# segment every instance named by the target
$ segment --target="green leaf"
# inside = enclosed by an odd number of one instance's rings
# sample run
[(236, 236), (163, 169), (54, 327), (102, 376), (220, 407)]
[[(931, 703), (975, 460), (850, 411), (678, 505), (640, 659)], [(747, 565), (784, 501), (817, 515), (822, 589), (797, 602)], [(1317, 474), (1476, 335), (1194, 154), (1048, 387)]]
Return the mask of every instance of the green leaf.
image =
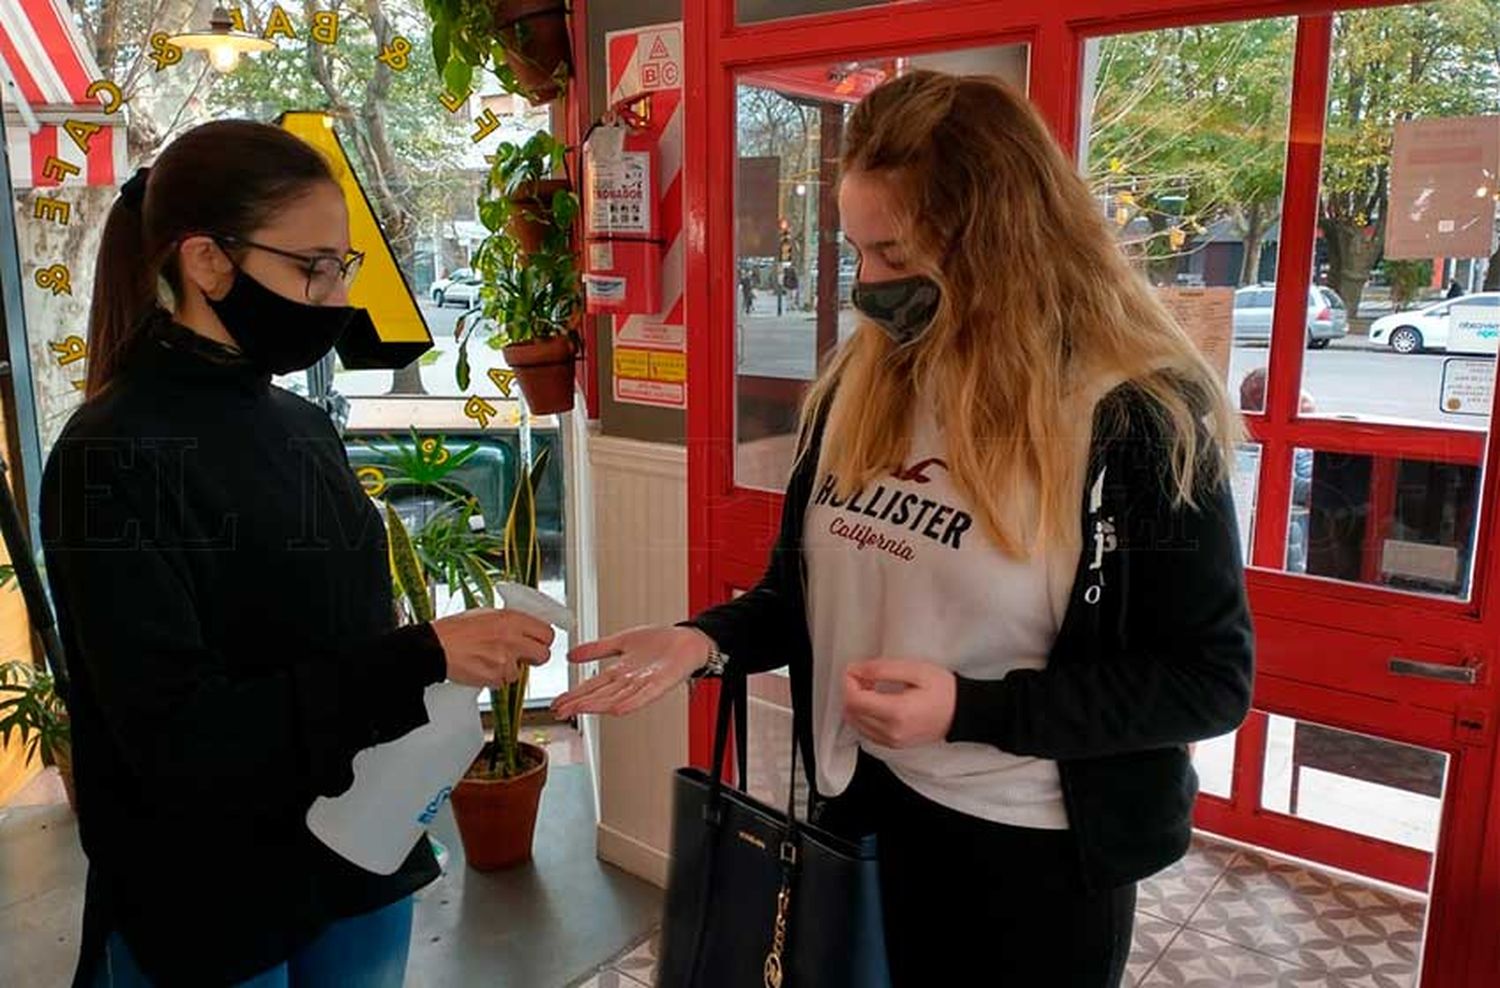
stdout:
[(456, 370), (456, 381), (460, 391), (467, 391), (470, 385), (471, 369), (466, 341), (459, 349), (459, 355)]
[(434, 620), (435, 614), (431, 596), (427, 589), (424, 569), (418, 557), (409, 532), (395, 509), (387, 502), (386, 511), (389, 545), (394, 568), (399, 581), (399, 585), (411, 607), (413, 615), (418, 622)]
[(478, 206), (479, 220), (491, 232), (499, 231), (504, 227), (509, 217), (510, 209), (508, 201), (503, 198), (481, 199)]
[(443, 74), (450, 57), (451, 24), (445, 20), (434, 20), (431, 35), (432, 52), (436, 69), (439, 74)]
[(480, 558), (474, 556), (466, 557), (465, 563), (473, 580), (487, 607), (495, 607), (495, 592), (494, 583), (488, 568)]
[(456, 96), (462, 96), (470, 93), (473, 71), (473, 66), (462, 58), (456, 57), (450, 57), (443, 71), (443, 78), (449, 92)]
[(472, 66), (481, 64), (484, 58), (483, 54), (479, 48), (473, 43), (465, 32), (460, 31), (452, 36), (451, 43), (452, 49), (456, 56)]
[(456, 470), (479, 452), (481, 446), (477, 443), (473, 443), (456, 454), (452, 454), (447, 465), (451, 470)]
[(565, 231), (571, 226), (579, 212), (579, 204), (577, 196), (569, 190), (560, 190), (553, 195), (552, 210), (555, 224), (560, 230)]

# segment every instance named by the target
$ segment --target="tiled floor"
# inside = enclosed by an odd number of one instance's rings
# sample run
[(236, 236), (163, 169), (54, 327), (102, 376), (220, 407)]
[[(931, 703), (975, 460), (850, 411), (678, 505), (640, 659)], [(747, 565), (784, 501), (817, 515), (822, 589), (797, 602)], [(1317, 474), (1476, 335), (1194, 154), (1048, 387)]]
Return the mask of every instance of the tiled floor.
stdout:
[(607, 967), (573, 988), (652, 988), (655, 982), (656, 970), (656, 935), (654, 934), (610, 963)]
[(1426, 901), (1205, 839), (1198, 839), (1186, 859), (1140, 886), (1134, 948), (1126, 984), (1143, 988), (1215, 988), (1219, 986), (1326, 986), (1330, 988), (1411, 988), (1416, 984)]
[[(1271, 988), (1413, 988), (1416, 982), (1426, 902), (1199, 837), (1186, 859), (1140, 886), (1133, 950), (1124, 984), (1127, 988), (1220, 988), (1260, 986)], [(653, 935), (576, 988), (650, 988), (655, 978), (655, 940)]]

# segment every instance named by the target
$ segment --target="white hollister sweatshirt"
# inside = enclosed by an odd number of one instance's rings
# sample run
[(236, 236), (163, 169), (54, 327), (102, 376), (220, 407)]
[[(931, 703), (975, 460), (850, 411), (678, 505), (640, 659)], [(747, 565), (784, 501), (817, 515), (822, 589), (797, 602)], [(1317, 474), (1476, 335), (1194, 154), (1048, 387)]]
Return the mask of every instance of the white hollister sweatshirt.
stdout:
[[(910, 787), (939, 804), (979, 818), (1030, 828), (1066, 829), (1068, 825), (1055, 761), (1014, 755), (986, 743), (940, 743), (894, 751), (862, 739), (842, 717), (844, 670), (850, 662), (877, 657), (926, 659), (973, 679), (998, 680), (1014, 669), (1043, 669), (1067, 607), (1078, 559), (1077, 548), (1041, 551), (1022, 561), (1009, 558), (986, 535), (947, 472), (940, 429), (925, 401), (915, 408), (910, 461), (845, 502), (835, 498), (833, 477), (820, 464), (807, 509), (803, 542), (807, 579), (807, 615), (813, 653), (813, 724), (819, 792), (828, 797), (843, 791), (852, 779), (859, 747), (882, 760)], [(1018, 483), (1015, 496), (1034, 496)]]

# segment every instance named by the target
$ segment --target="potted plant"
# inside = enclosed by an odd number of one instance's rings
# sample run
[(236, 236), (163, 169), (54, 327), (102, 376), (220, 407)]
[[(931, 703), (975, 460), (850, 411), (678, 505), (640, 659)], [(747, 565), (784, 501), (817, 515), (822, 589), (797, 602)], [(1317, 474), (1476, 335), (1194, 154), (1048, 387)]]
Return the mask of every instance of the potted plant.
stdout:
[[(520, 466), (503, 538), (479, 531), (470, 523), (477, 506), (472, 498), (460, 497), (446, 503), (413, 532), (390, 503), (386, 504), (394, 585), (413, 621), (432, 620), (436, 615), (434, 588), (439, 583), (460, 594), (466, 608), (496, 605), (495, 581), (500, 577), (535, 587), (540, 573), (540, 552), (535, 519), (535, 482), (545, 469), (548, 455), (544, 447), (529, 467)], [(519, 740), (527, 678), (525, 665), (517, 682), (489, 690), (493, 735), (450, 797), (470, 866), (486, 871), (515, 865), (530, 859), (541, 790), (547, 778), (546, 750)]]
[(539, 249), (527, 252), (508, 230), (509, 207), (495, 205), (505, 197), (490, 193), (481, 203), (481, 216), (490, 233), (475, 252), (474, 264), (483, 281), (481, 300), (483, 319), (466, 319), (460, 325), (457, 377), (460, 388), (467, 389), (469, 372), (468, 346), (477, 334), (486, 337), (491, 346), (501, 349), (508, 367), (514, 371), (530, 408), (535, 414), (553, 414), (570, 410), (574, 403), (574, 365), (583, 346), (577, 327), (583, 311), (583, 291), (577, 260), (572, 248), (571, 227), (578, 205), (570, 192), (554, 196), (550, 225), (546, 229)]
[[(505, 868), (530, 860), (540, 796), (548, 775), (548, 758), (545, 748), (519, 740), (530, 667), (522, 664), (517, 681), (490, 691), (493, 736), (450, 797), (469, 864), (481, 870)], [(536, 528), (535, 482), (545, 471), (549, 452), (544, 447), (529, 466), (521, 463), (504, 533), (505, 578), (535, 588), (540, 578), (540, 551)]]
[(43, 763), (57, 766), (69, 803), (76, 811), (76, 801), (72, 768), (70, 728), (68, 714), (50, 673), (37, 668), (29, 662), (16, 660), (0, 665), (0, 742), (8, 744), (18, 736), (28, 761), (40, 755)]
[(571, 226), (579, 211), (578, 199), (567, 179), (553, 177), (564, 164), (567, 146), (547, 131), (539, 131), (523, 144), (504, 142), (497, 147), (485, 191), (479, 202), (479, 215), (488, 230), (497, 231), (503, 228), (518, 244), (524, 256), (544, 250), (555, 239), (571, 244)]
[(493, 72), (506, 91), (522, 95), (535, 106), (549, 102), (564, 92), (572, 68), (565, 0), (424, 0), (432, 24), (431, 39), (435, 63), (449, 91), (459, 96), (470, 91), (473, 69), (480, 66)]

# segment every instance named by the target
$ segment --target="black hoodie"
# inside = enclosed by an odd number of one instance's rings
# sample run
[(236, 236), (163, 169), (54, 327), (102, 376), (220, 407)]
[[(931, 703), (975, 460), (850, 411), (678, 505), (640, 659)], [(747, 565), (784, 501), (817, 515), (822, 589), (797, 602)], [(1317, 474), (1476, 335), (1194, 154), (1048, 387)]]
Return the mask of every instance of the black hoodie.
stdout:
[(425, 724), (424, 686), (444, 678), (445, 657), (430, 624), (395, 629), (384, 525), (350, 469), (341, 440), (324, 412), (278, 387), (225, 349), (162, 317), (154, 319), (115, 382), (74, 414), (47, 460), (40, 509), (48, 576), (73, 677), (70, 697), (80, 832), (89, 863), (82, 951), (75, 984), (88, 985), (106, 937), (118, 931), (153, 984), (205, 986), (237, 983), (285, 960), (329, 923), (397, 902), (438, 875), (428, 841), (420, 841), (397, 874), (376, 877), (337, 857), (310, 835), (303, 818), (314, 797), (348, 788), (354, 752)]

